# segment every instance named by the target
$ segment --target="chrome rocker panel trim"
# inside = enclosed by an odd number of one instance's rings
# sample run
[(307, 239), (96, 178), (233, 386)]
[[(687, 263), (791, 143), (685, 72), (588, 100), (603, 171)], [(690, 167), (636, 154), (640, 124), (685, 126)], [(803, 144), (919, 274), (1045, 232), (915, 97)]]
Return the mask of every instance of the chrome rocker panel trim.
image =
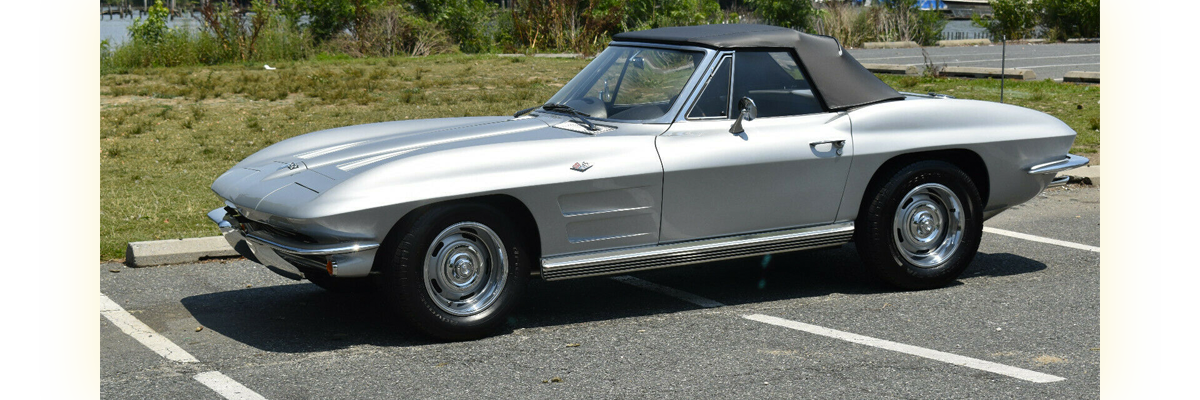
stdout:
[(842, 245), (851, 241), (854, 233), (854, 222), (834, 224), (812, 227), (659, 245), (545, 258), (541, 259), (541, 277), (548, 281), (615, 274), (768, 254)]

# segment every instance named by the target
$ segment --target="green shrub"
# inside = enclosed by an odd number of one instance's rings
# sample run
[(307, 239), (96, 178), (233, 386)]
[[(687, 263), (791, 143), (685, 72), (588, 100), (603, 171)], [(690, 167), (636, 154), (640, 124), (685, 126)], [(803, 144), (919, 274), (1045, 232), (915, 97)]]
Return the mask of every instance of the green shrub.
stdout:
[(101, 40), (100, 47), (100, 71), (101, 75), (112, 73), (123, 72), (115, 63), (113, 57), (113, 52), (110, 44), (106, 38), (105, 40)]
[(132, 40), (147, 43), (158, 43), (168, 31), (167, 20), (170, 11), (163, 5), (161, 0), (156, 0), (154, 4), (149, 7), (147, 17), (144, 21), (139, 17), (132, 22), (128, 28), (129, 33)]
[(1047, 29), (1047, 38), (1060, 41), (1076, 37), (1096, 38), (1100, 36), (1100, 0), (1037, 0), (1035, 5), (1041, 13), (1040, 23)]
[(210, 65), (223, 63), (274, 60), (294, 60), (306, 58), (311, 51), (311, 40), (264, 1), (254, 1), (255, 12), (251, 18), (237, 13), (222, 3), (212, 2), (201, 12), (205, 23), (201, 31), (148, 28), (157, 25), (156, 19), (164, 18), (165, 11), (151, 13), (145, 22), (136, 23), (130, 27), (131, 40), (117, 46), (112, 46), (106, 42), (101, 42), (101, 74), (127, 72), (130, 68), (167, 67), (189, 65)]
[[(361, 0), (353, 2), (346, 0), (287, 0), (288, 13), (295, 16), (303, 15), (308, 17), (307, 27), (315, 39), (319, 41), (326, 41), (353, 25), (358, 9), (372, 5), (370, 0)], [(356, 8), (356, 2), (360, 7)]]
[(418, 0), (410, 3), (417, 12), (427, 20), (435, 23), (449, 34), (462, 51), (472, 53), (489, 52), (495, 47), (499, 26), (497, 22), (498, 7), (493, 3), (483, 0), (444, 0), (440, 1)]
[(619, 32), (625, 13), (622, 2), (614, 0), (513, 0), (511, 9), (512, 35), (512, 46), (531, 49), (572, 50), (587, 53), (596, 51), (606, 44), (613, 34)]
[(1039, 23), (1039, 16), (1035, 5), (1027, 0), (988, 0), (993, 12), (993, 18), (986, 19), (977, 14), (972, 16), (973, 23), (988, 30), (996, 41), (1004, 37), (1010, 40), (1032, 37), (1035, 29)]
[[(814, 18), (817, 18), (817, 11), (810, 0), (747, 0), (746, 4), (754, 8), (757, 15), (769, 24), (790, 28), (802, 31), (812, 31)], [(843, 12), (845, 4), (833, 5), (840, 8), (833, 13)]]
[[(684, 26), (726, 22), (727, 16), (722, 11), (718, 2), (714, 0), (629, 0), (625, 2), (624, 30), (640, 30), (674, 26)], [(806, 1), (797, 3), (808, 3)]]
[(925, 46), (934, 45), (938, 41), (947, 22), (941, 12), (920, 10), (916, 0), (880, 0), (871, 6), (864, 7), (850, 1), (831, 1), (826, 2), (814, 12), (812, 25), (809, 31), (835, 37), (845, 46), (856, 47), (867, 41), (913, 41)]
[(942, 33), (948, 22), (943, 14), (939, 11), (932, 11), (919, 10), (914, 14), (916, 15), (913, 36), (913, 40), (924, 46), (929, 46), (936, 45), (941, 38)]
[(842, 1), (829, 1), (815, 11), (811, 32), (834, 37), (844, 46), (857, 47), (866, 41), (873, 40), (876, 36), (870, 13), (864, 11), (864, 7), (857, 6), (850, 2)]
[(392, 5), (385, 5), (373, 9), (359, 21), (355, 28), (354, 37), (343, 35), (339, 36), (326, 47), (336, 52), (341, 52), (356, 56), (379, 56), (390, 57), (399, 55), (418, 56), (446, 53), (455, 51), (455, 47), (448, 34), (434, 23), (411, 13), (404, 6)]
[(938, 11), (923, 11), (919, 9), (916, 0), (880, 0), (877, 5), (870, 7), (868, 14), (870, 23), (873, 27), (872, 31), (875, 41), (913, 41), (923, 45), (935, 45), (946, 23), (943, 16)]

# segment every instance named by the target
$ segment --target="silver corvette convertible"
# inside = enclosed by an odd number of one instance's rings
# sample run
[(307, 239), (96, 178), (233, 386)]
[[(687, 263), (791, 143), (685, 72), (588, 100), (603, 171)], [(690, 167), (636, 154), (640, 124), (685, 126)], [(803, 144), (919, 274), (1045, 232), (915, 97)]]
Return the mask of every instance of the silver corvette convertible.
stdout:
[(495, 331), (514, 308), (529, 279), (562, 280), (855, 243), (865, 266), (882, 280), (904, 289), (936, 288), (957, 279), (979, 247), (983, 221), (1063, 181), (1055, 173), (1087, 164), (1088, 159), (1068, 154), (1076, 132), (1048, 114), (1009, 105), (897, 92), (869, 73), (833, 39), (760, 24), (665, 28), (623, 33), (544, 105), (507, 116), (398, 121), (337, 128), (298, 136), (260, 150), (217, 178), (211, 188), (226, 204), (208, 214), (239, 253), (283, 275), (339, 292), (371, 288), (413, 325), (429, 335), (450, 340), (477, 338)]

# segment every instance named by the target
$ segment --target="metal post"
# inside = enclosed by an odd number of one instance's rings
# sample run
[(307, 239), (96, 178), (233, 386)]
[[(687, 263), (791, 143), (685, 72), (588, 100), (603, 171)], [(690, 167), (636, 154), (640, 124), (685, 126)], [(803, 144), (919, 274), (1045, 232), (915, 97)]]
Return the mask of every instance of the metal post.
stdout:
[(1006, 48), (1006, 35), (1002, 35), (1002, 58), (1001, 79), (1001, 83), (1000, 102), (1004, 104), (1004, 94), (1005, 70)]

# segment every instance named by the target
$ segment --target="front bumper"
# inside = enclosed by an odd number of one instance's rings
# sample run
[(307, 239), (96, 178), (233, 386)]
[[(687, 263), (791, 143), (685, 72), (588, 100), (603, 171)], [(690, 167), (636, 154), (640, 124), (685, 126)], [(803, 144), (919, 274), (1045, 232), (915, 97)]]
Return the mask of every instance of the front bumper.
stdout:
[[(1085, 166), (1091, 162), (1088, 158), (1071, 154), (1067, 154), (1064, 158), (1055, 161), (1042, 164), (1031, 167), (1029, 171), (1030, 175), (1051, 174), (1057, 174), (1061, 172)], [(1070, 180), (1069, 176), (1064, 175), (1054, 178), (1047, 187), (1052, 187), (1065, 185)]]
[(325, 244), (307, 243), (278, 235), (265, 230), (256, 230), (233, 210), (229, 207), (212, 210), (207, 216), (217, 225), (222, 235), (240, 255), (265, 266), (282, 276), (297, 280), (302, 279), (308, 274), (326, 274), (339, 277), (358, 277), (367, 276), (370, 272), (379, 244), (372, 242), (344, 242)]

